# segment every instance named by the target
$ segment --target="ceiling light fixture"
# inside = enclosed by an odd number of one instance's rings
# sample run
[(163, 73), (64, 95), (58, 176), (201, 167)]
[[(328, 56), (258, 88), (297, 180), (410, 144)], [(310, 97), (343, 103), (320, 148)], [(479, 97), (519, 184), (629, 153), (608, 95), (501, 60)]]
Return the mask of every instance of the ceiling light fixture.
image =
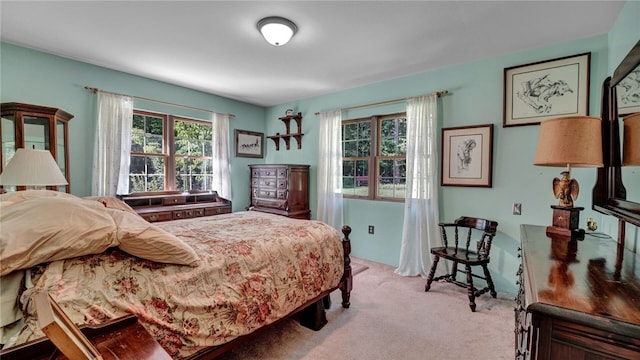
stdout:
[(257, 27), (267, 42), (275, 46), (283, 46), (290, 40), (297, 31), (297, 26), (290, 20), (280, 17), (273, 16), (261, 19), (257, 24)]

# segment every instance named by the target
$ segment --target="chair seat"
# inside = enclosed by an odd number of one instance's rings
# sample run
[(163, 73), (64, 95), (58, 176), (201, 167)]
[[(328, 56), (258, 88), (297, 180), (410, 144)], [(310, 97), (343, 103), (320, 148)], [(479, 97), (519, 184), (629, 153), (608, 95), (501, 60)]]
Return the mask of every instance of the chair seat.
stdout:
[(488, 264), (490, 259), (489, 256), (481, 255), (474, 251), (466, 251), (463, 249), (457, 249), (457, 252), (455, 247), (436, 247), (431, 249), (431, 254), (453, 261), (463, 264), (475, 265)]

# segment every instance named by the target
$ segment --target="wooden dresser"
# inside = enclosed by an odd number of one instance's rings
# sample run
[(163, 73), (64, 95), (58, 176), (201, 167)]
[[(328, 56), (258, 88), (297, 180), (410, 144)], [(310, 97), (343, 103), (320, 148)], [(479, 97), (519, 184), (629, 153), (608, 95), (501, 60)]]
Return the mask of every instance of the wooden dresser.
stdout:
[(587, 234), (583, 240), (570, 240), (560, 237), (548, 238), (545, 226), (521, 225), (521, 265), (518, 272), (520, 289), (516, 299), (515, 334), (516, 359), (640, 359), (640, 256), (626, 249), (618, 250), (617, 242), (608, 237), (598, 237)]
[(231, 201), (218, 196), (217, 191), (190, 192), (186, 193), (174, 191), (166, 191), (164, 192), (132, 193), (132, 194), (120, 196), (121, 199), (135, 210), (140, 215), (149, 222), (167, 221), (172, 220), (205, 216), (211, 216), (232, 212)]
[(309, 198), (309, 165), (273, 164), (262, 164), (258, 165), (250, 165), (251, 178), (250, 182), (251, 196), (250, 210), (266, 212), (301, 219), (310, 219)]

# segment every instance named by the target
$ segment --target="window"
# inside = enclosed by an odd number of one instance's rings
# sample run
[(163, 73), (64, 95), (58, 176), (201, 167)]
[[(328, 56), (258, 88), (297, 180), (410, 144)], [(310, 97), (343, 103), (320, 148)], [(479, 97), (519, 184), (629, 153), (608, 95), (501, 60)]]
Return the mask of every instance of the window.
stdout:
[(381, 200), (404, 200), (406, 183), (406, 113), (343, 121), (342, 128), (343, 164), (343, 196), (348, 197)]
[(141, 111), (134, 110), (132, 131), (131, 158), (129, 176), (130, 181), (129, 192), (145, 192), (169, 190), (185, 191), (190, 190), (211, 190), (212, 174), (212, 124), (207, 121), (183, 118)]

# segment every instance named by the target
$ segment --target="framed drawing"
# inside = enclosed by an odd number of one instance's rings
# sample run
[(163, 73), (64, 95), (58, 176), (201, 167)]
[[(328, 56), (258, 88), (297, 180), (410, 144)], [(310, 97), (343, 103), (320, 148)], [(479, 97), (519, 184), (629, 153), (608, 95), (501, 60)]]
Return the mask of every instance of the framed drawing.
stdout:
[(577, 55), (512, 67), (504, 69), (503, 104), (503, 127), (539, 124), (541, 121), (551, 118), (565, 116), (588, 115), (589, 96), (590, 60), (591, 52)]
[(639, 66), (621, 80), (616, 86), (618, 113), (621, 116), (627, 115), (640, 112), (640, 66)]
[(264, 134), (262, 133), (235, 129), (235, 156), (240, 157), (263, 158), (264, 154), (264, 146), (263, 142)]
[(441, 162), (442, 166), (441, 177), (441, 186), (492, 187), (492, 176), (493, 124), (470, 126), (447, 128), (442, 128), (442, 141)]

